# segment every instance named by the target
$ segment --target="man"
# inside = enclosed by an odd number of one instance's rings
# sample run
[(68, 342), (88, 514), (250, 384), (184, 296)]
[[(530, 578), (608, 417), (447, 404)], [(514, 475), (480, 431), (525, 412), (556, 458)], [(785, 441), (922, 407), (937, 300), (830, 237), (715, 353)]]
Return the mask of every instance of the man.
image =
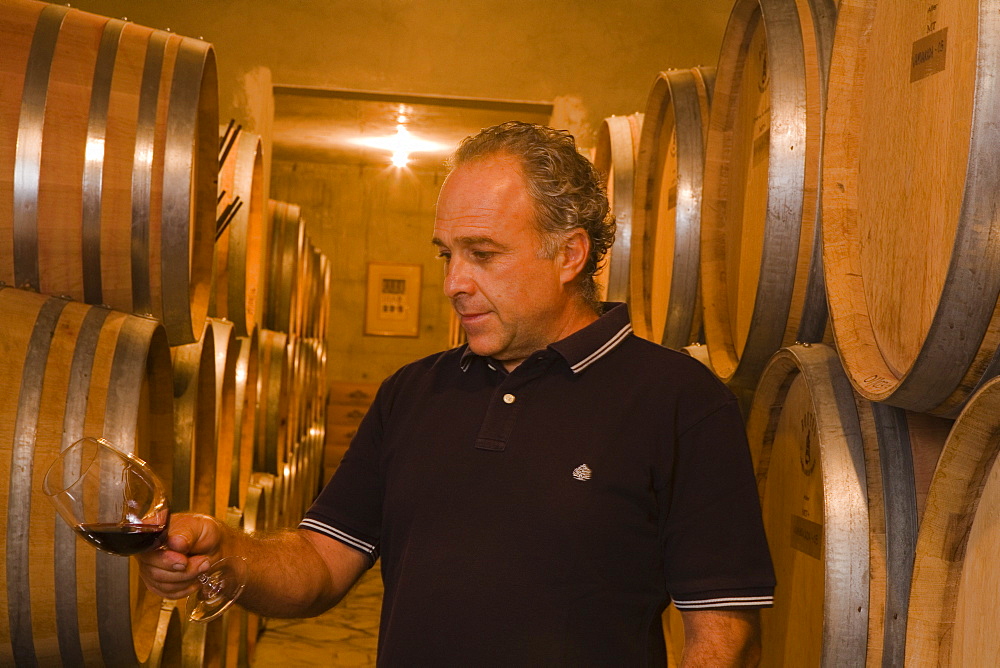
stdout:
[(385, 382), (336, 474), (298, 528), (261, 538), (238, 534), (203, 516), (177, 515), (171, 522), (169, 549), (143, 558), (143, 576), (154, 591), (173, 598), (190, 593), (194, 575), (220, 554), (237, 553), (249, 558), (252, 578), (239, 603), (263, 615), (299, 617), (319, 614), (338, 602), (366, 568), (381, 556), (385, 588), (379, 642), (380, 666), (652, 666), (666, 663), (660, 616), (671, 595), (683, 615), (686, 637), (685, 666), (753, 665), (759, 653), (757, 608), (770, 605), (774, 583), (742, 423), (733, 395), (696, 361), (633, 336), (625, 305), (597, 305), (593, 275), (613, 239), (614, 225), (597, 175), (566, 133), (524, 123), (506, 123), (469, 138), (459, 147), (438, 201), (433, 242), (445, 264), (445, 290), (461, 320), (469, 344), (405, 366)]

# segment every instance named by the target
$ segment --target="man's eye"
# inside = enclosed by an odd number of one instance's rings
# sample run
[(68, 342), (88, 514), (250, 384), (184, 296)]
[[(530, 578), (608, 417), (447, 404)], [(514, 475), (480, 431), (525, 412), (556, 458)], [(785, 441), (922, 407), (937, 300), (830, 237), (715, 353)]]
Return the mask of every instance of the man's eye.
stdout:
[(476, 260), (483, 261), (491, 259), (495, 254), (495, 252), (489, 251), (473, 251), (472, 255)]
[(449, 251), (443, 251), (443, 250), (438, 252), (437, 257), (437, 258), (442, 259), (446, 261), (450, 260), (451, 254)]

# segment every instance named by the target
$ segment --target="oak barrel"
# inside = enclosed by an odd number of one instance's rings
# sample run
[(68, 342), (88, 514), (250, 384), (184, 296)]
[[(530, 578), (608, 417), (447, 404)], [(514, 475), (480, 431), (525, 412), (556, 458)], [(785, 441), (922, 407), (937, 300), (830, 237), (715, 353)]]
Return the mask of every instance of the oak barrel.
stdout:
[(10, 288), (0, 288), (0, 316), (5, 324), (0, 343), (0, 383), (9, 390), (0, 418), (0, 496), (7, 511), (0, 547), (5, 569), (0, 599), (0, 665), (105, 663), (109, 665), (133, 665), (148, 658), (153, 648), (161, 600), (137, 584), (136, 561), (104, 553), (82, 543), (57, 514), (40, 489), (48, 464), (65, 448), (85, 435), (100, 436), (150, 462), (170, 483), (172, 448), (172, 402), (170, 362), (165, 332), (157, 321)]
[(247, 336), (257, 323), (262, 307), (264, 275), (265, 233), (265, 217), (267, 213), (267, 185), (264, 181), (262, 143), (258, 135), (242, 130), (233, 139), (219, 172), (217, 217), (224, 222), (228, 221), (215, 244), (213, 288), (209, 309), (210, 314), (233, 322), (237, 336)]
[(246, 498), (254, 463), (255, 431), (257, 423), (258, 369), (259, 360), (258, 343), (258, 331), (255, 327), (249, 337), (237, 337), (239, 351), (237, 356), (234, 427), (234, 448), (232, 461), (229, 505), (246, 509)]
[(143, 664), (143, 668), (169, 668), (181, 665), (182, 659), (182, 625), (180, 612), (174, 601), (164, 601), (160, 611), (152, 650), (148, 658)]
[(293, 443), (305, 438), (310, 430), (319, 419), (319, 413), (325, 409), (325, 394), (326, 384), (324, 364), (325, 355), (323, 343), (317, 339), (305, 339), (297, 337), (290, 337), (288, 343), (292, 350), (292, 367), (289, 397), (289, 437)]
[(215, 55), (208, 43), (57, 5), (27, 0), (7, 0), (0, 20), (0, 177), (0, 282), (155, 317), (163, 322), (172, 345), (195, 341), (206, 315), (211, 279), (216, 197), (218, 102)]
[[(271, 498), (271, 487), (263, 482), (269, 474), (254, 473), (247, 489), (244, 516), (244, 530), (250, 533), (260, 532), (270, 529), (269, 516), (273, 502)], [(258, 636), (263, 627), (264, 620), (255, 614), (248, 612), (239, 620), (240, 628), (239, 650), (237, 654), (238, 665), (244, 666), (252, 664), (253, 657)]]
[(1000, 379), (992, 379), (972, 396), (956, 421), (944, 447), (930, 486), (918, 539), (910, 593), (910, 612), (906, 638), (908, 665), (959, 666), (994, 666), (1000, 651), (1000, 628), (996, 612), (1000, 605), (1000, 572), (997, 568), (998, 522), (1000, 515), (1000, 467), (996, 466), (1000, 443)]
[(268, 211), (270, 236), (268, 242), (267, 281), (264, 311), (263, 328), (291, 334), (297, 321), (298, 296), (301, 262), (306, 246), (305, 229), (299, 205), (270, 200)]
[(832, 60), (823, 173), (824, 262), (833, 332), (851, 382), (863, 396), (918, 411), (954, 416), (977, 386), (1000, 371), (1000, 360), (995, 355), (1000, 340), (997, 208), (1000, 204), (1000, 170), (995, 159), (1000, 137), (1000, 92), (994, 84), (1000, 51), (1000, 9), (995, 2), (957, 0), (929, 3), (881, 0), (843, 0)]
[(290, 331), (298, 336), (308, 338), (317, 338), (320, 331), (324, 306), (322, 298), (325, 290), (322, 257), (322, 251), (312, 244), (310, 236), (305, 234), (302, 255), (299, 265), (298, 285), (293, 306), (293, 320)]
[(854, 393), (831, 346), (803, 344), (781, 349), (766, 366), (749, 412), (747, 430), (757, 476), (766, 531), (778, 579), (773, 609), (762, 611), (764, 665), (829, 666), (903, 666), (909, 587), (921, 500), (951, 422), (869, 402)]
[(634, 113), (627, 116), (612, 116), (604, 119), (598, 131), (593, 161), (595, 166), (604, 180), (609, 201), (616, 223), (615, 240), (605, 259), (604, 265), (596, 276), (602, 301), (627, 302), (631, 245), (635, 163), (643, 117), (642, 113)]
[[(209, 319), (202, 323), (204, 332), (196, 343), (170, 347), (174, 384), (174, 437), (173, 482), (170, 498), (171, 508), (175, 511), (188, 511), (216, 515), (216, 494), (217, 478), (220, 474), (217, 468), (215, 339)], [(227, 467), (225, 478), (229, 479)]]
[(276, 476), (282, 473), (288, 447), (289, 386), (291, 369), (291, 363), (288, 348), (288, 334), (264, 329), (259, 331), (258, 346), (259, 357), (258, 368), (258, 387), (256, 423), (256, 441), (254, 451), (254, 471), (269, 473)]
[(232, 493), (234, 460), (238, 460), (240, 445), (237, 440), (237, 376), (240, 347), (233, 324), (228, 321), (211, 317), (207, 322), (205, 334), (214, 336), (215, 394), (215, 447), (216, 451), (215, 470), (215, 494), (214, 507), (216, 517), (223, 518), (231, 504)]
[(329, 331), (329, 324), (331, 308), (332, 265), (328, 256), (320, 250), (320, 265), (319, 269), (320, 275), (320, 294), (318, 298), (320, 306), (316, 324), (315, 338), (325, 342)]
[(699, 272), (702, 184), (704, 168), (704, 149), (714, 77), (714, 68), (694, 68), (689, 70), (672, 70), (658, 75), (648, 96), (636, 162), (629, 290), (633, 326), (638, 335), (676, 350), (701, 339), (701, 320), (699, 290)]
[(697, 360), (710, 369), (711, 369), (711, 363), (706, 346), (699, 343), (695, 343), (680, 349), (681, 352)]
[(705, 338), (714, 371), (738, 393), (751, 392), (769, 358), (780, 347), (798, 341), (817, 342), (824, 337), (826, 314), (816, 235), (824, 84), (836, 11), (834, 0), (737, 0), (725, 32), (716, 76), (706, 149), (701, 222), (701, 277)]
[(205, 623), (197, 623), (189, 622), (184, 626), (182, 641), (182, 666), (192, 666), (200, 668), (220, 668), (226, 665), (227, 653), (227, 619), (231, 613), (239, 614), (244, 611), (238, 606), (233, 606), (220, 617)]

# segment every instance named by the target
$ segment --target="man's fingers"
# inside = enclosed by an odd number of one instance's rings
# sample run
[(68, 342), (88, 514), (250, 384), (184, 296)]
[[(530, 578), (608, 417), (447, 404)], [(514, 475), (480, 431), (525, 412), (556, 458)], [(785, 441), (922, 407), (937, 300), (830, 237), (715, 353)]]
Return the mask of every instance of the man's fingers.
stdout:
[(212, 560), (204, 555), (195, 556), (190, 558), (174, 553), (180, 560), (169, 558), (170, 551), (164, 551), (166, 554), (157, 559), (146, 559), (140, 560), (140, 574), (150, 590), (163, 597), (173, 599), (184, 597), (196, 591), (199, 585), (197, 576), (209, 569)]
[(171, 517), (168, 537), (164, 547), (136, 555), (140, 565), (140, 574), (149, 589), (156, 594), (171, 599), (182, 598), (196, 591), (198, 586), (197, 576), (208, 569), (214, 559), (213, 554), (218, 548), (222, 535), (218, 522), (209, 516), (179, 513)]
[(206, 515), (182, 513), (178, 513), (171, 517), (166, 545), (170, 549), (183, 554), (212, 554), (217, 550), (222, 536), (219, 524), (217, 520)]

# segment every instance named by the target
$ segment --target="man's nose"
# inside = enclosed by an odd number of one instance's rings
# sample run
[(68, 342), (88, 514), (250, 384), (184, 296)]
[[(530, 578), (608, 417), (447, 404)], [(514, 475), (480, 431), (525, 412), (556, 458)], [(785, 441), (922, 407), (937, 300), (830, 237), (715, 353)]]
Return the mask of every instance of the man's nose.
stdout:
[(444, 293), (447, 297), (452, 299), (461, 294), (466, 294), (471, 292), (473, 287), (473, 283), (469, 274), (468, 265), (457, 258), (452, 257), (447, 266), (444, 281)]

